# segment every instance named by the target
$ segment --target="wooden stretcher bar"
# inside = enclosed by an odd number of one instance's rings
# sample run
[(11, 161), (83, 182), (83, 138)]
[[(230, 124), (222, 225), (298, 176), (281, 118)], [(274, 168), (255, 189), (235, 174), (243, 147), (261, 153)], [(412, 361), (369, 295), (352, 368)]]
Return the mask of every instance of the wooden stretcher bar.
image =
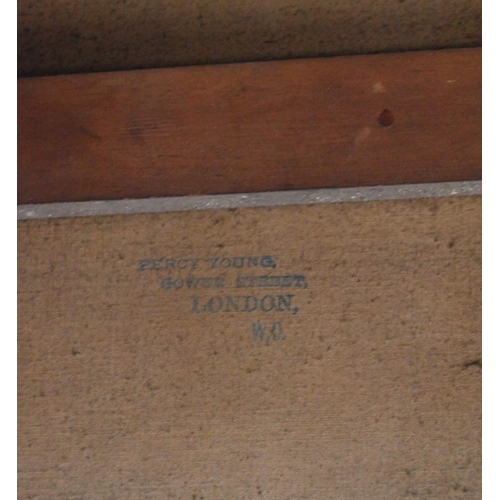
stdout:
[(481, 48), (459, 49), (163, 69), (18, 79), (18, 200), (20, 204), (264, 191), (277, 190), (476, 180), (481, 179)]

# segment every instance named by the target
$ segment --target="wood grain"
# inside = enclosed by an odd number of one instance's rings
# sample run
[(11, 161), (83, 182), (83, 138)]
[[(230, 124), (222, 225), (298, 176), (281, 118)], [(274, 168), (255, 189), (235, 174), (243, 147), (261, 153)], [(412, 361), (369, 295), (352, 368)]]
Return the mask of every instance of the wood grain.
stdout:
[[(354, 499), (377, 500), (415, 498), (431, 500), (481, 499), (481, 197), (467, 197), (98, 217), (18, 222), (19, 275), (18, 294), (18, 491), (20, 500), (114, 500)], [(270, 296), (290, 293), (293, 309), (269, 310), (270, 298), (259, 310), (193, 311), (193, 297), (205, 304), (215, 296)], [(303, 275), (307, 287), (236, 287), (238, 276)], [(252, 324), (267, 323), (266, 337), (274, 321), (282, 325), (282, 338), (255, 338)], [(222, 288), (188, 288), (186, 280), (200, 277), (223, 280)], [(248, 266), (248, 256), (271, 256), (276, 267)], [(181, 259), (200, 259), (194, 269)]]
[[(20, 204), (101, 199), (111, 199), (310, 188), (469, 180), (481, 179), (481, 49), (450, 50), (197, 67), (22, 79), (18, 81), (18, 195)], [(390, 127), (385, 127), (384, 110), (389, 110), (394, 121)]]

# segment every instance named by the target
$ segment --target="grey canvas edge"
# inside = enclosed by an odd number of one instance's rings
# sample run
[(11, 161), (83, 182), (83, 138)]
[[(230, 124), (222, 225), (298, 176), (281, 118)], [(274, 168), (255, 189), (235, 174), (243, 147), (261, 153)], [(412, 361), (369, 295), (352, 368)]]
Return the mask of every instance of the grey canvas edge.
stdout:
[(233, 208), (315, 204), (385, 200), (409, 199), (456, 196), (476, 196), (482, 194), (482, 181), (456, 182), (344, 188), (317, 189), (250, 193), (156, 198), (56, 203), (24, 205), (18, 205), (17, 220), (71, 217), (85, 217), (92, 216), (168, 212)]

